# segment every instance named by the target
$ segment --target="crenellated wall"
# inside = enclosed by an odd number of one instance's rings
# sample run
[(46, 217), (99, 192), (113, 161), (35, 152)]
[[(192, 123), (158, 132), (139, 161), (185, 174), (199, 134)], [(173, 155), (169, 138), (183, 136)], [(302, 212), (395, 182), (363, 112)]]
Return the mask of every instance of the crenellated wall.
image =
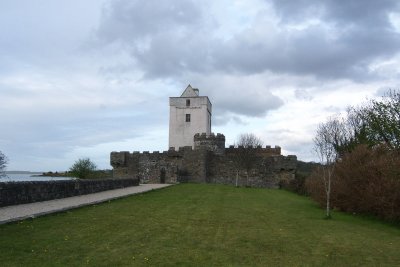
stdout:
[(136, 152), (131, 153), (127, 152), (111, 152), (111, 164), (113, 167), (113, 177), (117, 178), (136, 177), (140, 179), (141, 183), (175, 183), (180, 182), (180, 178), (185, 179), (190, 176), (192, 181), (202, 182), (206, 177), (206, 164), (208, 151), (204, 149), (198, 150), (194, 150), (190, 147), (182, 147), (177, 151), (173, 150), (165, 151), (161, 153), (157, 151), (150, 153), (147, 150), (142, 153)]
[(203, 133), (201, 134), (198, 133), (194, 135), (194, 146), (195, 150), (205, 149), (219, 155), (223, 155), (225, 151), (225, 135), (218, 133), (216, 136), (213, 132), (209, 135), (205, 134), (207, 133)]
[[(255, 148), (256, 153), (265, 156), (272, 156), (281, 155), (281, 147), (277, 146), (276, 145), (273, 149), (271, 146), (268, 145), (264, 148), (260, 146), (259, 146)], [(229, 148), (226, 148), (225, 151), (226, 154), (234, 153), (236, 149), (234, 146), (229, 146)]]
[(209, 183), (236, 184), (236, 176), (238, 185), (245, 186), (274, 188), (278, 187), (280, 183), (294, 178), (297, 160), (296, 156), (282, 156), (280, 147), (276, 146), (272, 149), (269, 145), (264, 148), (260, 147), (253, 149), (256, 155), (253, 167), (248, 174), (243, 170), (239, 168), (235, 156), (238, 149), (233, 147), (225, 148), (225, 136), (221, 134), (214, 135), (198, 134), (194, 136), (195, 148), (190, 147), (181, 147), (177, 152), (173, 149), (161, 153), (157, 151), (151, 153), (147, 151), (141, 153), (137, 152), (130, 153), (125, 151), (121, 152), (112, 152), (110, 158), (110, 162), (113, 167), (113, 174), (114, 178), (120, 178), (135, 177), (140, 179), (141, 183), (169, 183), (186, 182)]

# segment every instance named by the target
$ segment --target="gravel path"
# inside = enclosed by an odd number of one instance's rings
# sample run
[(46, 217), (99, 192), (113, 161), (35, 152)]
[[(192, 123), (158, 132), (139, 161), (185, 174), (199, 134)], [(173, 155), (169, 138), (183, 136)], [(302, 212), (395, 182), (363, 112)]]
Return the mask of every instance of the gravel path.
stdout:
[(135, 186), (119, 189), (105, 191), (86, 195), (77, 196), (66, 198), (33, 203), (10, 206), (0, 208), (0, 224), (31, 218), (43, 215), (67, 210), (87, 205), (91, 205), (126, 196), (141, 193), (170, 186), (170, 184), (142, 184), (144, 185)]

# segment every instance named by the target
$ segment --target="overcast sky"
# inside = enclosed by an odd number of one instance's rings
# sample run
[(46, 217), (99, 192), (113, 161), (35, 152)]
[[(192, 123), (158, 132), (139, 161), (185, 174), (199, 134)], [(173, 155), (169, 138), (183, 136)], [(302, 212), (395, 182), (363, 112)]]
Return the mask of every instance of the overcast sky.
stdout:
[(398, 0), (297, 0), (207, 0), (201, 1), (179, 0), (72, 0), (66, 1), (44, 0), (2, 0), (0, 6), (0, 150), (9, 157), (8, 170), (66, 171), (78, 158), (89, 157), (101, 168), (109, 168), (109, 152), (116, 151), (168, 150), (168, 96), (179, 96), (189, 83), (200, 90), (200, 95), (208, 95), (213, 105), (213, 132), (225, 133), (227, 146), (233, 143), (240, 133), (251, 132), (259, 136), (266, 145), (281, 145), (284, 154), (295, 154), (303, 161), (315, 160), (312, 150), (312, 139), (317, 125), (331, 115), (345, 111), (347, 106), (360, 104), (368, 98), (376, 97), (389, 88), (400, 88), (400, 8)]

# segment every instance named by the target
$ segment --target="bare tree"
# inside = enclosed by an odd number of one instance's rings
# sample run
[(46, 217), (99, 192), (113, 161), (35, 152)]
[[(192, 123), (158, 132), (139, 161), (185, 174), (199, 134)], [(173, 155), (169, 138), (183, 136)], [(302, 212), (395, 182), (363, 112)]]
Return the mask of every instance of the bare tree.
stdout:
[(5, 169), (7, 165), (8, 161), (7, 157), (0, 151), (0, 177), (6, 176), (5, 173)]
[(321, 163), (322, 174), (322, 178), (324, 186), (326, 197), (326, 218), (331, 218), (330, 209), (330, 200), (332, 180), (335, 168), (335, 165), (338, 158), (338, 153), (335, 144), (337, 144), (337, 139), (340, 134), (341, 128), (338, 120), (333, 119), (329, 119), (327, 122), (318, 126), (316, 135), (314, 139), (314, 145), (315, 151), (319, 158)]
[(236, 178), (235, 185), (238, 186), (238, 179), (240, 170), (242, 169), (246, 171), (246, 186), (249, 182), (249, 173), (256, 161), (257, 157), (257, 153), (256, 149), (263, 144), (262, 140), (255, 135), (251, 133), (244, 133), (246, 134), (241, 134), (238, 138), (237, 142), (234, 144), (235, 148), (234, 156), (234, 160), (236, 164)]

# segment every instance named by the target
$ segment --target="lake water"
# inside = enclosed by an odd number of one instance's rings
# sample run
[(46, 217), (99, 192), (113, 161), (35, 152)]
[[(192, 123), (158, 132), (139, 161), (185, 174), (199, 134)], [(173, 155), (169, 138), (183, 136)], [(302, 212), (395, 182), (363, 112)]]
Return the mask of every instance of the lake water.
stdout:
[(31, 175), (38, 175), (42, 173), (34, 174), (30, 174), (24, 173), (18, 174), (20, 173), (14, 173), (12, 174), (7, 174), (7, 177), (0, 177), (0, 182), (6, 182), (33, 181), (46, 181), (61, 180), (65, 180), (76, 179), (72, 177), (47, 177), (41, 176), (40, 177), (34, 176)]

